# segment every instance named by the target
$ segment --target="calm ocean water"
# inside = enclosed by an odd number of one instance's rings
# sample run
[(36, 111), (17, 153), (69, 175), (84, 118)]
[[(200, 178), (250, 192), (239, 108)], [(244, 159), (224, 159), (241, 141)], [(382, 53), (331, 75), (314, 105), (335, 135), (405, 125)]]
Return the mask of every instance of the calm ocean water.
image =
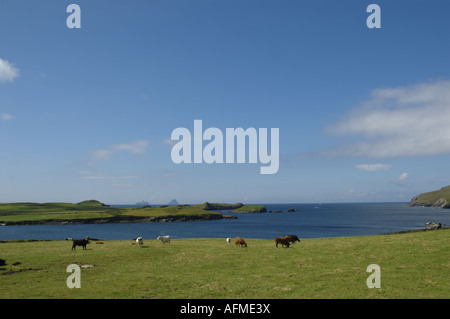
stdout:
[[(224, 214), (235, 215), (239, 218), (211, 221), (160, 223), (142, 223), (87, 225), (46, 225), (24, 226), (0, 226), (0, 240), (25, 239), (42, 239), (63, 240), (68, 237), (77, 238), (82, 238), (87, 236), (104, 240), (130, 240), (140, 236), (146, 239), (154, 239), (160, 235), (169, 235), (173, 238), (220, 238), (235, 237), (269, 239), (279, 236), (294, 234), (301, 238), (313, 238), (372, 235), (414, 229), (424, 228), (426, 222), (430, 221), (450, 225), (450, 210), (416, 207), (408, 207), (406, 203), (367, 203), (333, 204), (266, 204), (267, 210), (282, 210), (282, 213), (234, 214), (223, 211)], [(297, 208), (299, 212), (286, 212), (290, 208)]]

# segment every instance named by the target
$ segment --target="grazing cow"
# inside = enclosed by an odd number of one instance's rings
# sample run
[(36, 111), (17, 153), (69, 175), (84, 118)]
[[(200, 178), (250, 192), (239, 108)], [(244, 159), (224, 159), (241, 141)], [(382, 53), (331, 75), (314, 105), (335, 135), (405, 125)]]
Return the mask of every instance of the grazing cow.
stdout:
[(296, 241), (300, 242), (300, 239), (295, 235), (287, 235), (283, 237), (285, 238), (291, 243), (295, 243)]
[(157, 240), (161, 240), (161, 241), (164, 245), (166, 242), (170, 243), (170, 236), (158, 236)]
[(247, 244), (243, 238), (237, 237), (235, 239), (235, 244), (236, 246), (240, 246), (247, 247)]
[(136, 240), (137, 245), (140, 247), (144, 246), (143, 245), (143, 238), (142, 237), (138, 237)]
[(282, 243), (282, 247), (285, 246), (288, 248), (289, 248), (290, 244), (288, 239), (285, 237), (277, 237), (276, 236), (275, 241), (276, 248), (278, 248), (278, 244)]
[(226, 241), (229, 245), (231, 241), (231, 238), (227, 238)]
[(88, 237), (84, 238), (86, 239), (74, 240), (73, 239), (73, 243), (72, 250), (76, 250), (76, 246), (82, 246), (83, 250), (86, 250), (86, 245), (90, 243), (90, 238)]
[(440, 223), (431, 222), (427, 222), (426, 224), (426, 228), (429, 229), (437, 229), (442, 228), (442, 224)]

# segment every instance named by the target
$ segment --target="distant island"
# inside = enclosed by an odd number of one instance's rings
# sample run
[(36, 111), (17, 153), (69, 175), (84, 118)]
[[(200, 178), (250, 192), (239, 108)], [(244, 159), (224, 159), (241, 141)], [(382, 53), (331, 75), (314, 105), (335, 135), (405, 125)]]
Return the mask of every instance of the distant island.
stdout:
[(134, 205), (139, 206), (150, 206), (150, 203), (146, 201), (141, 201), (139, 202), (138, 202)]
[(171, 206), (175, 206), (179, 205), (178, 201), (175, 199), (173, 199), (166, 205)]
[(450, 209), (450, 185), (438, 190), (420, 194), (413, 197), (408, 205), (411, 206), (430, 207), (439, 208), (443, 208)]

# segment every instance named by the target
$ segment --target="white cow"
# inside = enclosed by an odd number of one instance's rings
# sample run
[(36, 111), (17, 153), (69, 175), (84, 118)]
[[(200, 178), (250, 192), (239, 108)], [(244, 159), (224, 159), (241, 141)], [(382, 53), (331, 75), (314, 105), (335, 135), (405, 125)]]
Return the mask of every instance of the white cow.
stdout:
[(227, 238), (226, 241), (229, 245), (231, 241), (231, 238)]
[(166, 242), (170, 243), (170, 236), (158, 236), (157, 240), (161, 240), (161, 241), (164, 245)]
[(144, 246), (143, 245), (143, 238), (142, 237), (138, 237), (136, 240), (137, 245), (140, 247)]

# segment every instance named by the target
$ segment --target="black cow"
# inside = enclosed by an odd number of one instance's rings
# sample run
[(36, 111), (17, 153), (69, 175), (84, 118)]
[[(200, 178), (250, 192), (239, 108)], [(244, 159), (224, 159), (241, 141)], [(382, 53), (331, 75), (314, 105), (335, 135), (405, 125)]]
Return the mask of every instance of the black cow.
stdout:
[(295, 235), (287, 235), (283, 238), (285, 238), (291, 243), (293, 243), (297, 241), (300, 242), (300, 239)]
[(72, 250), (76, 250), (76, 246), (82, 246), (83, 250), (87, 249), (86, 248), (86, 245), (90, 243), (90, 238), (88, 237), (84, 238), (86, 239), (74, 240), (73, 239), (73, 243)]

